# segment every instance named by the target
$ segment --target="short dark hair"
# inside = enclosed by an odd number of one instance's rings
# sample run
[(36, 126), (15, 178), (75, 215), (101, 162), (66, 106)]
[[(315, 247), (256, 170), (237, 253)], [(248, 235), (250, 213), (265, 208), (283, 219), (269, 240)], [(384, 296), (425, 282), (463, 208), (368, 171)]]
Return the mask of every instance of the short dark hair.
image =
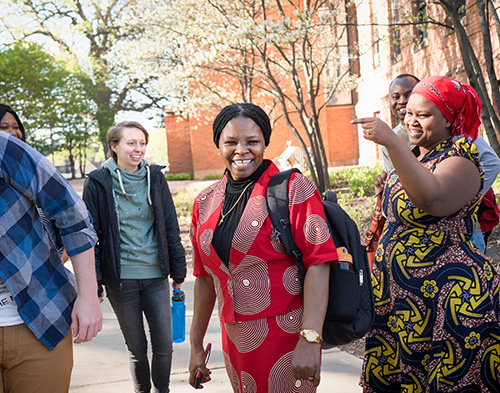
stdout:
[(390, 86), (391, 87), (397, 80), (407, 78), (413, 78), (416, 82), (416, 83), (420, 82), (420, 79), (415, 76), (414, 75), (405, 73), (406, 74), (401, 74), (396, 77), (391, 81)]

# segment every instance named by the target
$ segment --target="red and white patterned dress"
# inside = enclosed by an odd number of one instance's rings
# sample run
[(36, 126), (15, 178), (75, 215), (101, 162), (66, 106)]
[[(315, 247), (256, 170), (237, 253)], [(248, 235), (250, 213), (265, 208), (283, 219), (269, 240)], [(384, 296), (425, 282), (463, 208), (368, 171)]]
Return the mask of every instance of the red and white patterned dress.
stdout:
[[(270, 237), (273, 230), (268, 214), (265, 195), (269, 180), (278, 170), (274, 163), (268, 162), (269, 166), (256, 183), (237, 227), (232, 242), (228, 267), (223, 263), (211, 243), (220, 216), (227, 180), (226, 176), (200, 193), (195, 200), (192, 221), (192, 238), (194, 253), (194, 275), (198, 277), (212, 276), (215, 287), (222, 330), (222, 340), (226, 368), (235, 392), (271, 392), (275, 393), (296, 392), (315, 392), (310, 381), (294, 379), (290, 367), (291, 358), (299, 337), (303, 311), (303, 300), (299, 275), (295, 260), (286, 255), (282, 244)], [(337, 253), (326, 223), (321, 198), (314, 184), (301, 174), (292, 174), (289, 187), (290, 213), (293, 236), (297, 245), (303, 253), (303, 261), (306, 268), (318, 264), (337, 260)]]

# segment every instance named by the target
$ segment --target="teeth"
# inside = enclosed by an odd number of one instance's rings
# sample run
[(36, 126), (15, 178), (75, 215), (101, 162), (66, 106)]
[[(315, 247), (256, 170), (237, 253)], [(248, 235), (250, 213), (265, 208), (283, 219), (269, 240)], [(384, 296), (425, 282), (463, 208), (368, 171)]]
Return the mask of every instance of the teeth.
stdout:
[(238, 165), (245, 165), (251, 162), (251, 160), (235, 160), (234, 163)]

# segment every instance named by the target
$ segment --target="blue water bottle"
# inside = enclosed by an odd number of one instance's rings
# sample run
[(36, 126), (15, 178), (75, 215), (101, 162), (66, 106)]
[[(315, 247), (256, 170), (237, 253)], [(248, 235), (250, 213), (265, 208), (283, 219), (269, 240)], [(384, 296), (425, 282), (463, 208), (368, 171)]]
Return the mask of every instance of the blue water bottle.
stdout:
[(172, 338), (174, 343), (181, 343), (185, 341), (185, 315), (186, 311), (185, 300), (185, 295), (183, 291), (179, 289), (173, 289), (171, 309), (172, 319)]

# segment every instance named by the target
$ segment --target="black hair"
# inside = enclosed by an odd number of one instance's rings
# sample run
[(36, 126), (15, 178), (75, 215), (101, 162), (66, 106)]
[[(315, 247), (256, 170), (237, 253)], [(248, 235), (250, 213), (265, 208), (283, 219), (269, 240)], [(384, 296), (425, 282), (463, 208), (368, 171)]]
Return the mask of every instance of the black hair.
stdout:
[(22, 135), (21, 141), (25, 141), (26, 140), (25, 131), (24, 127), (20, 119), (14, 110), (9, 106), (5, 104), (0, 103), (0, 121), (4, 117), (6, 113), (8, 113), (12, 114), (17, 122)]
[(213, 140), (216, 146), (219, 147), (219, 142), (220, 136), (227, 123), (234, 118), (242, 117), (243, 118), (248, 118), (254, 121), (260, 128), (263, 134), (265, 142), (265, 146), (268, 146), (272, 130), (269, 117), (262, 108), (254, 104), (248, 103), (237, 103), (224, 107), (215, 118), (213, 125)]
[(405, 73), (406, 74), (401, 74), (396, 77), (391, 81), (390, 86), (392, 86), (397, 80), (407, 78), (413, 78), (416, 82), (416, 83), (420, 82), (420, 79), (415, 76), (414, 75)]

